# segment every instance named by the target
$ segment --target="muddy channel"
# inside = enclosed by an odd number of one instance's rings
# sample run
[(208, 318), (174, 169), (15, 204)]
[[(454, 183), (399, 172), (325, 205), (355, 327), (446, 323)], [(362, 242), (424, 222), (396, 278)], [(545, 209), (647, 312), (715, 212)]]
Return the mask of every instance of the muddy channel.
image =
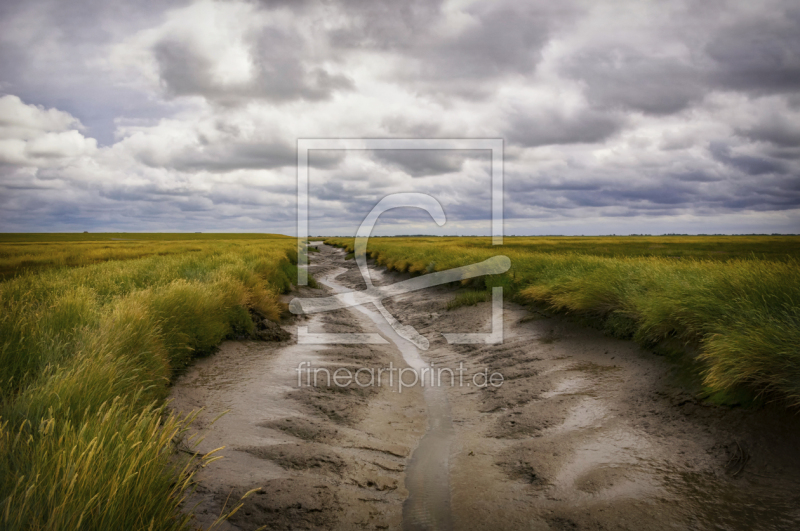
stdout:
[[(574, 324), (562, 317), (536, 317), (524, 307), (505, 301), (502, 344), (449, 345), (441, 333), (491, 332), (491, 303), (447, 311), (444, 306), (453, 296), (452, 288), (438, 287), (385, 299), (384, 306), (400, 323), (412, 326), (430, 342), (426, 351), (399, 336), (371, 304), (295, 318), (282, 326), (293, 338), (283, 342), (228, 341), (216, 355), (200, 360), (173, 386), (171, 407), (182, 412), (203, 408), (194, 427), (203, 438), (195, 450), (204, 454), (222, 446), (223, 458), (198, 471), (196, 492), (185, 506), (195, 510), (198, 527), (207, 527), (251, 489), (258, 489), (220, 529), (492, 529), (564, 530), (657, 529), (747, 530), (800, 529), (800, 418), (778, 408), (743, 409), (708, 405), (675, 380), (673, 365), (635, 345)], [(366, 287), (356, 264), (341, 250), (319, 244), (320, 252), (310, 254), (309, 272), (321, 283), (321, 289), (300, 288), (287, 297), (321, 297)], [(387, 368), (411, 370), (442, 369), (437, 385), (399, 385), (396, 379), (365, 385), (373, 374)], [(298, 327), (308, 334), (360, 334), (373, 342), (362, 344), (298, 344)], [(370, 275), (374, 285), (388, 285), (408, 277), (371, 268)], [(324, 370), (351, 375), (362, 369), (360, 382), (343, 385), (327, 380)], [(502, 385), (487, 385), (480, 373), (503, 375)]]

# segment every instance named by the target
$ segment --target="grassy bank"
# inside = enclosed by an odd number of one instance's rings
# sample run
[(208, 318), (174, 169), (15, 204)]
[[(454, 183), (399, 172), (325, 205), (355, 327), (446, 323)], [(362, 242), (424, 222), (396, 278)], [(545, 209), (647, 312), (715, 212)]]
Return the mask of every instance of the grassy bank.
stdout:
[[(673, 345), (696, 348), (700, 354), (690, 362), (712, 398), (725, 401), (743, 390), (750, 394), (781, 400), (794, 407), (800, 406), (800, 268), (798, 263), (799, 237), (687, 237), (683, 243), (681, 237), (591, 238), (507, 238), (504, 247), (493, 247), (487, 238), (371, 238), (368, 253), (380, 264), (395, 270), (419, 273), (442, 270), (477, 262), (501, 253), (512, 259), (510, 272), (481, 280), (486, 287), (503, 285), (517, 300), (545, 305), (551, 309), (576, 314), (619, 337), (632, 338), (646, 347)], [(331, 238), (325, 241), (353, 250), (352, 239)]]
[[(189, 529), (190, 520), (178, 510), (196, 464), (176, 457), (173, 447), (191, 420), (166, 413), (163, 404), (170, 380), (195, 356), (207, 354), (224, 338), (253, 331), (250, 309), (277, 321), (282, 310), (277, 294), (288, 289), (296, 273), (295, 240), (286, 238), (255, 240), (223, 240), (163, 247), (156, 241), (143, 258), (124, 254), (96, 264), (93, 254), (69, 267), (61, 264), (22, 273), (0, 283), (0, 383), (0, 528), (8, 529)], [(81, 255), (76, 243), (62, 243), (55, 253)]]

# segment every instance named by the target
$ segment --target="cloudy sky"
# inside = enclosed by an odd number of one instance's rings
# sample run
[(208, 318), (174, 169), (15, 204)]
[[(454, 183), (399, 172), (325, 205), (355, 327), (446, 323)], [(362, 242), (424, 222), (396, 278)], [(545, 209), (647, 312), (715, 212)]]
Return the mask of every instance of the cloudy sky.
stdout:
[[(503, 138), (505, 150), (505, 234), (571, 234), (800, 232), (800, 5), (795, 1), (499, 1), (401, 2), (396, 0), (219, 2), (3, 0), (0, 4), (0, 231), (218, 231), (295, 232), (297, 138)], [(403, 210), (383, 218), (377, 233), (488, 234), (491, 195), (489, 158), (485, 151), (312, 151), (310, 155), (311, 234), (351, 234), (374, 203), (388, 193), (411, 191), (433, 194), (443, 205), (449, 221), (441, 230), (427, 217)]]

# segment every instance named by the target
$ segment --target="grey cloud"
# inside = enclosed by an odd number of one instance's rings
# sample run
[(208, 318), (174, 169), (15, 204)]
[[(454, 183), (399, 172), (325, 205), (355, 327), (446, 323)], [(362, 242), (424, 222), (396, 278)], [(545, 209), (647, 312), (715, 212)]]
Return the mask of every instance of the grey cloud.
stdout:
[(594, 191), (565, 191), (549, 190), (541, 191), (529, 198), (511, 197), (507, 199), (506, 218), (525, 217), (532, 207), (557, 210), (563, 213), (572, 213), (578, 215), (587, 208), (595, 208), (606, 209), (606, 213), (626, 211), (631, 215), (672, 215), (685, 211), (718, 213), (727, 209), (770, 210), (797, 208), (800, 204), (800, 194), (795, 193), (788, 197), (786, 193), (755, 194), (749, 189), (741, 189), (726, 193), (709, 191), (698, 187), (683, 187), (666, 184), (651, 184), (632, 187), (618, 186), (610, 186)]
[(670, 215), (689, 212), (711, 215), (727, 211), (749, 210), (762, 211), (796, 209), (800, 204), (800, 180), (794, 175), (767, 174), (755, 180), (738, 172), (717, 177), (703, 170), (675, 174), (657, 173), (641, 176), (625, 173), (621, 175), (606, 172), (567, 179), (554, 175), (530, 175), (526, 181), (512, 173), (506, 177), (506, 214), (507, 218), (524, 217), (536, 209), (548, 209), (566, 214), (573, 211), (576, 216), (586, 209), (600, 209), (608, 215), (616, 216), (627, 210), (629, 214)]
[(488, 163), (491, 155), (491, 151), (469, 150), (374, 150), (375, 159), (388, 163), (392, 166), (399, 168), (411, 176), (418, 177), (432, 176), (456, 172), (461, 170), (466, 159), (478, 159)]
[(703, 73), (692, 65), (675, 58), (654, 57), (630, 47), (617, 46), (613, 48), (597, 49), (582, 51), (570, 58), (563, 67), (563, 73), (572, 78), (583, 80), (587, 86), (586, 93), (591, 103), (600, 108), (626, 108), (654, 114), (671, 114), (682, 110), (700, 99), (706, 92), (702, 80)]
[(240, 185), (226, 186), (222, 187), (218, 186), (207, 193), (207, 197), (216, 205), (234, 205), (242, 207), (253, 207), (259, 209), (267, 208), (271, 211), (280, 210), (284, 211), (287, 217), (291, 217), (294, 213), (294, 209), (296, 202), (296, 183), (292, 181), (279, 185), (263, 186), (258, 188)]
[[(0, 5), (0, 91), (18, 95), (28, 102), (56, 108), (76, 116), (86, 128), (84, 134), (96, 138), (101, 145), (114, 144), (115, 117), (160, 119), (169, 116), (182, 106), (175, 103), (155, 100), (135, 87), (129, 86), (110, 76), (105, 61), (106, 48), (122, 35), (158, 24), (166, 10), (187, 4), (190, 0), (165, 0), (154, 4), (150, 2), (109, 2), (102, 0), (77, 0), (69, 3), (56, 0), (4, 0)], [(10, 39), (10, 35), (25, 35), (24, 40)]]
[(206, 198), (193, 196), (177, 203), (177, 204), (181, 211), (194, 212), (205, 211), (209, 211), (213, 209), (213, 202)]
[[(297, 165), (297, 155), (296, 146), (280, 142), (251, 142), (205, 143), (201, 141), (200, 145), (171, 154), (166, 159), (160, 154), (145, 152), (139, 154), (139, 159), (149, 167), (168, 168), (186, 172), (208, 171), (214, 173), (223, 173), (235, 170), (248, 169), (275, 169), (285, 167), (293, 167)], [(333, 150), (312, 150), (309, 156), (309, 167), (321, 169), (335, 168), (345, 156), (345, 152)]]
[(787, 168), (784, 163), (766, 158), (742, 155), (732, 155), (730, 147), (724, 143), (718, 142), (711, 142), (709, 146), (709, 151), (716, 160), (737, 169), (750, 175), (759, 175), (771, 173), (783, 173), (787, 172)]
[(238, 103), (254, 98), (280, 102), (300, 99), (311, 100), (321, 100), (329, 98), (336, 91), (351, 90), (355, 87), (347, 76), (331, 73), (321, 66), (309, 65), (302, 55), (306, 45), (298, 36), (271, 28), (265, 28), (249, 46), (254, 68), (252, 79), (246, 82), (226, 84), (219, 81), (213, 76), (211, 60), (192, 48), (188, 43), (172, 39), (163, 40), (156, 44), (153, 50), (158, 63), (160, 75), (169, 93), (174, 96), (198, 95), (226, 105)]
[(420, 87), (424, 92), (446, 98), (456, 95), (470, 99), (483, 99), (491, 95), (501, 77), (511, 74), (528, 76), (533, 73), (541, 58), (541, 52), (556, 30), (577, 17), (577, 10), (567, 4), (552, 5), (544, 3), (496, 2), (479, 2), (466, 8), (465, 14), (469, 21), (464, 28), (453, 32), (443, 31), (437, 24), (442, 21), (440, 2), (378, 2), (347, 2), (349, 21), (345, 27), (333, 31), (328, 35), (333, 46), (346, 50), (363, 48), (393, 52), (416, 63), (410, 72), (398, 74), (401, 81)]
[(436, 78), (455, 79), (490, 79), (498, 75), (510, 72), (528, 74), (532, 72), (541, 57), (540, 52), (549, 39), (549, 24), (552, 14), (536, 6), (515, 3), (498, 8), (492, 7), (487, 12), (472, 13), (477, 16), (477, 24), (450, 40), (445, 40), (434, 48), (434, 53), (429, 57), (424, 69), (429, 76)]
[(521, 193), (536, 193), (541, 190), (578, 191), (588, 191), (600, 189), (601, 184), (580, 179), (556, 178), (547, 176), (532, 178), (528, 176), (516, 175), (506, 175), (505, 184), (505, 189), (506, 193), (514, 194)]
[(287, 166), (295, 165), (297, 160), (295, 149), (291, 146), (283, 144), (255, 144), (211, 145), (199, 150), (186, 153), (172, 162), (170, 167), (183, 171), (197, 171), (201, 170), (222, 173), (238, 169), (272, 169)]
[(741, 128), (736, 131), (740, 134), (752, 140), (769, 142), (781, 147), (791, 148), (800, 146), (800, 124), (782, 115), (773, 115), (753, 126), (745, 128)]
[(380, 125), (389, 133), (394, 136), (402, 138), (432, 138), (440, 135), (442, 128), (442, 124), (432, 120), (427, 121), (417, 120), (413, 120), (403, 116), (395, 115), (385, 117)]
[[(344, 150), (320, 150), (315, 149), (309, 150), (308, 157), (308, 163), (309, 167), (319, 169), (333, 169), (339, 166), (346, 157), (348, 153)], [(295, 155), (295, 164), (297, 160)]]
[(555, 144), (593, 143), (602, 141), (610, 137), (621, 129), (624, 123), (622, 118), (614, 114), (600, 112), (592, 110), (588, 110), (574, 116), (564, 116), (554, 112), (543, 112), (536, 115), (515, 114), (510, 117), (506, 137), (511, 142), (526, 147), (531, 147)]
[[(618, 2), (597, 10), (579, 2), (472, 2), (466, 7), (423, 1), (358, 0), (339, 2), (265, 0), (240, 11), (226, 3), (209, 3), (229, 16), (256, 11), (264, 27), (230, 18), (252, 61), (252, 77), (240, 82), (218, 80), (219, 54), (195, 44), (208, 36), (188, 29), (165, 34), (176, 18), (167, 9), (188, 4), (182, 0), (164, 7), (124, 2), (32, 0), (0, 3), (0, 89), (30, 103), (69, 112), (88, 128), (81, 134), (113, 144), (115, 123), (135, 123), (138, 138), (90, 151), (32, 174), (0, 165), (4, 227), (74, 230), (104, 225), (109, 228), (293, 230), (296, 134), (364, 136), (381, 132), (394, 137), (504, 136), (507, 141), (506, 215), (534, 220), (610, 216), (712, 216), (746, 210), (769, 213), (799, 208), (800, 132), (794, 120), (800, 101), (800, 10), (779, 0), (752, 7), (733, 2), (721, 17), (716, 4), (673, 8), (668, 22), (657, 4), (644, 4), (634, 13)], [(316, 223), (355, 225), (383, 194), (406, 187), (440, 196), (450, 221), (481, 221), (488, 216), (488, 194), (480, 177), (465, 175), (475, 165), (462, 153), (378, 151), (370, 164), (357, 165), (342, 151), (312, 151), (312, 217)], [(131, 69), (150, 52), (163, 90), (153, 87), (150, 72), (110, 73), (109, 48), (120, 43), (133, 49)], [(384, 219), (401, 231), (404, 220), (426, 221), (423, 213), (397, 210)], [(407, 113), (379, 100), (396, 94), (410, 107)], [(264, 131), (264, 116), (280, 125), (262, 139), (251, 130)], [(548, 109), (536, 94), (565, 94)], [(254, 184), (253, 173), (241, 170), (264, 170), (270, 184)], [(217, 117), (223, 124), (205, 137), (199, 132)], [(43, 144), (30, 148), (41, 154), (52, 153)], [(384, 172), (372, 173), (374, 162), (384, 165)], [(233, 104), (243, 111), (230, 119)], [(246, 105), (258, 113), (251, 121)]]
[(605, 189), (603, 195), (607, 201), (617, 197), (623, 200), (642, 201), (658, 205), (677, 205), (689, 203), (697, 197), (700, 190), (698, 186), (683, 182), (667, 181), (647, 185), (635, 184), (629, 187), (618, 186), (611, 189)]
[(712, 80), (730, 89), (750, 91), (758, 93), (779, 93), (800, 90), (800, 9), (796, 7), (788, 9), (770, 9), (768, 15), (750, 19), (739, 20), (724, 29), (713, 37), (706, 47), (706, 54), (715, 61), (715, 68), (709, 73)]
[(796, 160), (800, 159), (800, 143), (794, 146), (784, 147), (780, 146), (776, 147), (773, 146), (766, 149), (764, 153), (769, 156), (781, 159), (792, 160)]
[(343, 25), (329, 32), (328, 37), (331, 43), (338, 48), (354, 48), (388, 50), (407, 50), (414, 41), (427, 36), (429, 28), (440, 20), (442, 0), (413, 0), (402, 2), (391, 0), (349, 0), (339, 4), (348, 15), (343, 21)]
[(672, 174), (672, 177), (680, 181), (697, 182), (716, 182), (724, 179), (722, 176), (711, 173), (707, 171), (699, 170), (690, 170), (688, 171)]

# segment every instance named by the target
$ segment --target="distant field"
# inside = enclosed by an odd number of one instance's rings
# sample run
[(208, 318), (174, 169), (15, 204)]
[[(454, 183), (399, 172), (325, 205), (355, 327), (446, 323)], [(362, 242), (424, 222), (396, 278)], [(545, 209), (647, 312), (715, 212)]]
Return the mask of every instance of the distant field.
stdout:
[(149, 241), (159, 240), (164, 241), (189, 240), (208, 240), (261, 239), (289, 238), (288, 236), (276, 234), (242, 233), (141, 233), (129, 232), (127, 233), (0, 233), (0, 242), (28, 242), (32, 243), (45, 242), (99, 241), (129, 240), (134, 241), (144, 240)]
[(0, 285), (0, 529), (191, 529), (189, 518), (177, 509), (190, 484), (193, 464), (177, 458), (174, 449), (189, 421), (168, 415), (163, 405), (170, 381), (193, 357), (210, 353), (223, 338), (251, 333), (255, 327), (249, 311), (277, 321), (283, 309), (278, 293), (286, 291), (297, 276), (295, 238), (258, 235), (231, 238), (220, 234), (203, 241), (183, 241), (174, 235), (159, 235), (146, 242), (87, 242), (73, 241), (22, 243), (22, 235), (15, 235), (15, 243), (0, 243), (1, 260), (7, 277)]
[[(543, 238), (528, 237), (506, 238), (504, 244), (507, 248), (529, 252), (545, 252), (556, 253), (573, 252), (598, 256), (614, 257), (631, 256), (647, 256), (671, 258), (712, 260), (751, 259), (785, 260), (791, 257), (800, 258), (800, 236), (674, 236), (640, 237), (577, 237)], [(483, 246), (490, 246), (492, 242), (486, 241)]]
[[(524, 252), (553, 253), (573, 253), (609, 257), (630, 257), (635, 256), (714, 260), (748, 259), (785, 260), (793, 257), (800, 258), (800, 236), (630, 236), (564, 237), (504, 237), (503, 249)], [(417, 237), (412, 238), (371, 238), (370, 242), (396, 242), (453, 247), (492, 249), (491, 237)], [(326, 238), (326, 240), (348, 241), (346, 239)]]
[[(506, 238), (503, 246), (492, 246), (489, 238), (371, 238), (367, 253), (380, 264), (395, 270), (419, 274), (472, 264), (498, 254), (508, 255), (512, 263), (509, 273), (482, 279), (483, 289), (501, 285), (517, 300), (576, 315), (618, 337), (632, 338), (646, 347), (685, 352), (699, 351), (695, 359), (682, 358), (701, 377), (710, 398), (720, 401), (734, 401), (741, 391), (800, 407), (800, 236), (678, 236), (674, 237), (600, 237)], [(353, 238), (327, 238), (326, 242), (353, 250)]]
[(192, 252), (201, 253), (212, 248), (220, 249), (235, 246), (235, 242), (258, 240), (294, 240), (287, 236), (271, 234), (135, 234), (131, 233), (83, 234), (23, 234), (2, 233), (0, 237), (0, 280), (19, 274), (52, 267), (73, 267), (114, 260), (128, 260), (157, 255), (161, 256), (176, 255)]

